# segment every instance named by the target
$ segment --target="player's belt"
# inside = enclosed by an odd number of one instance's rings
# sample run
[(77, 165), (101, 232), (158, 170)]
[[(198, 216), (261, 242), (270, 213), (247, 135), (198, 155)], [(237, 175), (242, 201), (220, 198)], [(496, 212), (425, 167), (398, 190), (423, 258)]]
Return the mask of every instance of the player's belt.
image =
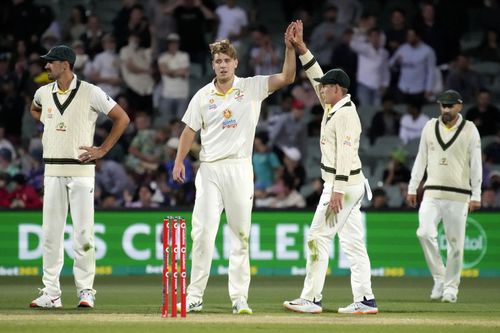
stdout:
[(83, 165), (96, 164), (95, 161), (86, 162), (84, 163), (77, 159), (65, 158), (44, 158), (43, 160), (45, 164), (54, 164), (73, 165)]
[(471, 195), (473, 191), (459, 188), (445, 186), (441, 186), (427, 185), (428, 186), (424, 186), (424, 190), (435, 190), (451, 192), (455, 192), (457, 193)]
[[(337, 174), (336, 173), (336, 169), (334, 168), (325, 166), (323, 163), (320, 163), (320, 168), (329, 173)], [(355, 169), (350, 171), (350, 175), (355, 175), (360, 173), (362, 169), (360, 167), (359, 169)]]

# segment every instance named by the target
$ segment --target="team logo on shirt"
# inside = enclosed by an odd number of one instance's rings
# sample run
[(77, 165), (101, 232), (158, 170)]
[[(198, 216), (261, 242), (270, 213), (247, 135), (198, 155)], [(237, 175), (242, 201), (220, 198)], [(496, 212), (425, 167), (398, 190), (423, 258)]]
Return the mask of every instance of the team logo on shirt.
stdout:
[(447, 159), (445, 158), (441, 158), (439, 162), (439, 165), (447, 166), (448, 164)]
[(237, 126), (238, 125), (236, 120), (234, 119), (232, 119), (232, 111), (228, 109), (225, 109), (223, 112), (223, 116), (224, 118), (222, 126), (223, 129), (228, 128), (236, 128)]
[(344, 146), (350, 146), (348, 147), (352, 146), (352, 142), (350, 141), (352, 141), (350, 136), (346, 136), (343, 143)]
[(48, 113), (47, 117), (50, 119), (54, 118), (53, 117), (53, 113), (52, 112), (53, 110), (50, 106), (47, 111)]
[(244, 95), (241, 91), (240, 89), (235, 89), (235, 100), (239, 102), (241, 102), (244, 96)]
[(213, 99), (209, 99), (208, 104), (209, 102), (208, 109), (211, 110), (216, 109), (217, 107), (216, 103), (215, 105), (215, 100)]
[(67, 127), (64, 122), (59, 122), (61, 123), (58, 123), (56, 127), (56, 131), (62, 131), (62, 132), (66, 131)]

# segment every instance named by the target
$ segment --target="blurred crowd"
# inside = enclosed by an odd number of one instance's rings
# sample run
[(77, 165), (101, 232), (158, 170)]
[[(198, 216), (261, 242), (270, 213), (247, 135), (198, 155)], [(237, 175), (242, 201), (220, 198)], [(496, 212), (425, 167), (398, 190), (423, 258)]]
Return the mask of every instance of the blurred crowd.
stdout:
[[(74, 48), (77, 55), (75, 70), (78, 77), (97, 85), (120, 104), (132, 120), (125, 134), (104, 159), (97, 161), (95, 203), (100, 208), (151, 208), (193, 205), (195, 193), (194, 181), (198, 165), (199, 144), (194, 145), (185, 161), (187, 179), (183, 185), (172, 180), (173, 163), (183, 125), (181, 119), (191, 96), (212, 78), (208, 44), (217, 39), (227, 38), (238, 48), (240, 63), (237, 74), (241, 76), (273, 74), (280, 71), (284, 54), (282, 39), (285, 23), (293, 19), (303, 20), (307, 43), (324, 70), (341, 66), (351, 78), (350, 92), (357, 105), (363, 127), (360, 151), (364, 166), (363, 171), (374, 189), (374, 199), (363, 206), (375, 208), (405, 207), (404, 199), (421, 131), (428, 118), (440, 115), (434, 97), (445, 89), (457, 89), (464, 98), (463, 117), (476, 123), (483, 141), (483, 207), (500, 208), (500, 69), (500, 4), (495, 0), (469, 2), (465, 0), (449, 1), (332, 0), (290, 1), (182, 0), (116, 1), (118, 5), (111, 17), (104, 17), (91, 7), (75, 3), (67, 17), (56, 17), (54, 8), (28, 0), (14, 0), (0, 2), (0, 208), (39, 208), (42, 204), (43, 191), (42, 126), (31, 119), (29, 110), (35, 89), (49, 82), (41, 56), (53, 46), (64, 43)], [(271, 95), (263, 105), (254, 146), (255, 206), (273, 208), (313, 207), (318, 201), (322, 185), (319, 176), (319, 132), (323, 109), (302, 70), (298, 70), (296, 82), (286, 90)], [(94, 144), (99, 145), (110, 131), (111, 123), (99, 117)], [(259, 10), (265, 6), (276, 9), (283, 21), (262, 19)]]

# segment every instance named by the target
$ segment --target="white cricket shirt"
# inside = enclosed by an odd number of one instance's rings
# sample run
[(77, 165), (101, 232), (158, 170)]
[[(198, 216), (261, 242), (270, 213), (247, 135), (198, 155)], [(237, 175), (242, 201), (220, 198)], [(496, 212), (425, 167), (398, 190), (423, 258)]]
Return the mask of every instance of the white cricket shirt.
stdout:
[(255, 132), (260, 113), (262, 101), (269, 95), (268, 88), (269, 76), (254, 76), (256, 77), (243, 78), (235, 77), (232, 88), (225, 94), (218, 91), (215, 86), (215, 80), (200, 89), (192, 98), (182, 120), (185, 124), (195, 131), (201, 130), (201, 143), (200, 162), (212, 162), (227, 159), (251, 159)]

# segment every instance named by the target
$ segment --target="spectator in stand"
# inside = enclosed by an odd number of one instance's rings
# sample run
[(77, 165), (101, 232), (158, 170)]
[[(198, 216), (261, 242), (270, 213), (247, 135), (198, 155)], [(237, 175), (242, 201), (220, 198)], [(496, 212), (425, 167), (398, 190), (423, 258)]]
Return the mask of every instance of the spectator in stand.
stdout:
[(462, 53), (457, 56), (455, 61), (452, 65), (449, 73), (446, 79), (445, 84), (445, 89), (452, 89), (460, 92), (465, 101), (469, 102), (474, 100), (477, 96), (481, 87), (480, 82), (480, 77), (475, 71), (471, 69), (469, 57)]
[(448, 31), (442, 20), (436, 19), (436, 9), (434, 4), (430, 1), (422, 3), (421, 7), (420, 16), (418, 17), (416, 26), (418, 30), (422, 32), (422, 41), (431, 47), (436, 52), (436, 61), (437, 65), (449, 63), (458, 52), (459, 48), (458, 40), (450, 38)]
[(357, 83), (357, 97), (361, 106), (376, 106), (380, 105), (382, 95), (383, 95), (390, 83), (389, 56), (387, 49), (383, 48), (381, 32), (378, 28), (373, 28), (368, 31), (368, 35), (360, 34), (354, 35), (350, 43), (350, 47), (358, 54)]
[(33, 187), (27, 184), (25, 175), (20, 173), (13, 176), (11, 181), (13, 185), (13, 188), (9, 195), (10, 199), (10, 208), (33, 209), (38, 208), (42, 208), (42, 200), (40, 196)]
[(94, 59), (87, 74), (91, 82), (95, 84), (103, 90), (107, 94), (114, 99), (116, 98), (121, 91), (121, 87), (122, 81), (120, 75), (120, 60), (116, 48), (116, 42), (114, 36), (110, 34), (107, 34), (102, 38), (103, 52), (97, 54)]
[(306, 198), (306, 206), (309, 207), (315, 207), (317, 206), (321, 196), (323, 189), (323, 183), (324, 183), (320, 176), (319, 178), (314, 179), (312, 183), (312, 185), (313, 191)]
[[(347, 75), (351, 78), (357, 77), (358, 59), (358, 55), (351, 49), (350, 44), (353, 37), (353, 29), (347, 27), (343, 33), (340, 42), (334, 49), (330, 63), (335, 65), (335, 66), (344, 70)], [(350, 95), (353, 100), (357, 100), (357, 85), (353, 84), (349, 88)], [(322, 68), (326, 71), (323, 65), (319, 62)], [(320, 113), (323, 114), (323, 109)]]
[(300, 190), (305, 182), (306, 176), (305, 168), (303, 166), (301, 162), (302, 155), (298, 149), (294, 147), (282, 147), (283, 155), (283, 166), (284, 164), (283, 174), (288, 176), (292, 178), (294, 182), (295, 189)]
[(167, 38), (167, 51), (159, 56), (158, 63), (159, 69), (161, 74), (162, 86), (159, 105), (160, 122), (164, 123), (177, 118), (181, 118), (187, 108), (189, 93), (189, 68), (190, 64), (189, 55), (185, 52), (179, 50), (180, 43), (180, 39), (179, 35), (175, 33), (171, 33)]
[(377, 188), (373, 190), (373, 194), (370, 208), (377, 209), (385, 209), (389, 207), (388, 204), (388, 198), (386, 193), (384, 189), (382, 188)]
[(271, 36), (268, 30), (265, 26), (261, 25), (252, 30), (251, 34), (254, 45), (250, 48), (249, 60), (253, 75), (269, 75), (278, 72), (282, 63), (282, 56), (283, 50), (273, 44)]
[(370, 128), (369, 132), (370, 142), (373, 145), (378, 137), (386, 135), (390, 135), (395, 136), (399, 135), (400, 122), (401, 116), (394, 108), (394, 100), (390, 94), (385, 94), (382, 98), (382, 109), (376, 112), (372, 119)]
[(144, 9), (141, 4), (137, 4), (132, 6), (129, 19), (127, 24), (124, 28), (128, 36), (133, 33), (139, 35), (140, 39), (140, 43), (139, 46), (146, 48), (151, 47), (151, 36), (148, 19), (144, 14)]
[(151, 25), (155, 32), (155, 39), (154, 44), (157, 45), (157, 50), (154, 51), (155, 57), (162, 53), (166, 51), (167, 41), (167, 37), (172, 33), (176, 33), (176, 23), (174, 19), (171, 14), (165, 14), (165, 10), (169, 5), (170, 0), (149, 0), (146, 9), (146, 15), (148, 18)]
[(345, 26), (349, 26), (354, 24), (359, 21), (362, 15), (363, 11), (363, 6), (359, 0), (327, 0), (325, 4), (338, 8), (338, 23)]
[(15, 148), (11, 141), (5, 137), (5, 127), (4, 125), (0, 123), (0, 149), (6, 149), (10, 152), (10, 156), (15, 160), (17, 156)]
[(72, 42), (81, 38), (79, 37), (86, 31), (87, 17), (86, 10), (84, 6), (79, 4), (72, 7), (72, 8), (64, 34), (63, 40), (68, 42)]
[(305, 107), (303, 102), (299, 100), (293, 100), (291, 111), (281, 115), (276, 120), (270, 132), (269, 130), (269, 146), (278, 148), (287, 147), (293, 147), (298, 149), (302, 157), (306, 158), (307, 152), (307, 124), (304, 118), (305, 114), (304, 109)]
[(471, 57), (480, 62), (500, 62), (500, 52), (499, 37), (498, 32), (492, 29), (488, 29), (484, 34), (483, 40), (480, 45), (476, 48), (472, 49), (469, 53)]
[(103, 51), (102, 43), (102, 39), (105, 34), (101, 27), (100, 18), (94, 14), (89, 16), (87, 24), (87, 28), (84, 32), (79, 38), (84, 42), (85, 47), (85, 51), (92, 60), (95, 55)]
[(215, 19), (215, 13), (200, 0), (182, 0), (175, 1), (165, 9), (165, 13), (174, 17), (177, 23), (177, 33), (179, 34), (181, 42), (180, 49), (188, 53), (190, 57), (190, 61), (201, 65), (203, 75), (206, 71), (206, 62), (208, 54), (208, 49), (205, 37), (209, 21)]
[(276, 196), (271, 199), (269, 203), (269, 208), (279, 208), (283, 209), (288, 208), (302, 208), (306, 207), (306, 202), (303, 196), (296, 190), (295, 186), (295, 182), (294, 178), (289, 175), (285, 174), (283, 176), (283, 191)]
[(0, 172), (0, 208), (9, 208), (11, 203), (10, 198), (10, 196), (7, 188), (9, 183), (9, 177), (6, 173)]
[(25, 104), (24, 100), (17, 91), (18, 83), (15, 77), (12, 73), (8, 73), (8, 74), (0, 78), (0, 118), (5, 128), (5, 136), (13, 139), (14, 142), (20, 138), (21, 132), (21, 122), (23, 114), (20, 110), (24, 110)]
[(390, 15), (390, 27), (384, 31), (386, 38), (386, 47), (391, 57), (399, 47), (405, 43), (407, 38), (407, 33), (406, 14), (404, 10), (400, 8), (394, 8)]
[(422, 130), (427, 122), (429, 121), (429, 117), (426, 115), (421, 113), (421, 108), (420, 104), (410, 102), (407, 106), (407, 113), (401, 117), (400, 126), (399, 136), (405, 145), (406, 144), (413, 139), (420, 138)]
[(126, 159), (126, 165), (137, 174), (142, 175), (145, 173), (150, 173), (155, 172), (164, 157), (165, 152), (164, 150), (164, 146), (170, 135), (169, 129), (165, 127), (161, 127), (154, 130), (149, 128), (139, 131), (132, 141), (131, 145), (129, 147), (129, 153)]
[(392, 67), (399, 67), (400, 71), (400, 75), (398, 83), (398, 101), (406, 103), (414, 102), (421, 105), (425, 100), (426, 97), (431, 97), (435, 82), (436, 57), (433, 49), (421, 40), (421, 32), (413, 28), (408, 30), (407, 35), (407, 42), (399, 47), (393, 55), (389, 62)]
[[(228, 39), (238, 51), (240, 47), (242, 38), (247, 34), (248, 19), (246, 11), (242, 8), (236, 5), (236, 0), (225, 0), (225, 3), (218, 6), (215, 11), (218, 21), (218, 27), (216, 36), (216, 40)], [(274, 71), (266, 74), (273, 74), (278, 71)]]
[(333, 52), (336, 46), (340, 44), (343, 34), (345, 30), (345, 26), (337, 22), (338, 9), (334, 6), (328, 6), (323, 13), (323, 20), (314, 29), (310, 37), (310, 48), (312, 53), (315, 54), (315, 58), (322, 67), (325, 72), (333, 66), (332, 61)]
[(71, 45), (75, 53), (76, 59), (73, 67), (73, 71), (77, 76), (78, 78), (83, 79), (87, 79), (85, 74), (85, 70), (90, 67), (91, 61), (89, 55), (85, 53), (85, 47), (84, 43), (80, 40), (75, 40)]
[(153, 201), (153, 196), (155, 191), (149, 184), (143, 183), (138, 189), (136, 194), (132, 197), (128, 191), (125, 191), (123, 196), (125, 200), (125, 207), (130, 208), (158, 208), (159, 204)]
[(498, 108), (491, 103), (491, 94), (489, 90), (483, 89), (478, 93), (477, 99), (477, 104), (469, 109), (466, 114), (465, 118), (473, 122), (476, 126), (481, 136), (495, 135), (500, 127), (500, 112)]
[(385, 186), (398, 185), (400, 183), (409, 183), (411, 176), (411, 172), (405, 164), (407, 153), (403, 149), (399, 148), (393, 151), (385, 169), (383, 175), (383, 181)]
[(485, 149), (484, 147), (485, 162), (493, 164), (500, 164), (500, 128), (498, 128), (497, 131), (496, 137), (494, 141), (486, 145)]
[(124, 28), (128, 24), (131, 12), (133, 7), (137, 1), (135, 0), (122, 0), (123, 5), (122, 6), (115, 16), (112, 21), (113, 29), (113, 34), (116, 38), (117, 42), (117, 49), (120, 49), (127, 44), (128, 40), (128, 32)]
[(497, 201), (497, 195), (495, 190), (491, 187), (487, 187), (482, 190), (482, 193), (481, 204), (483, 208), (499, 208), (500, 206)]
[(311, 109), (313, 106), (320, 105), (320, 103), (314, 90), (309, 82), (307, 75), (304, 70), (300, 70), (299, 75), (299, 80), (294, 84), (292, 90), (291, 88), (291, 93), (294, 99), (302, 101), (307, 109)]
[(133, 32), (130, 36), (128, 45), (122, 48), (119, 55), (120, 59), (122, 77), (127, 87), (127, 95), (131, 107), (135, 109), (152, 113), (152, 95), (155, 83), (153, 78), (151, 65), (152, 61), (152, 49), (141, 47), (140, 35)]
[(122, 164), (108, 159), (97, 159), (96, 162), (95, 177), (96, 181), (96, 185), (105, 190), (109, 194), (113, 195), (116, 200), (120, 203), (123, 202), (123, 194), (125, 190), (129, 187), (128, 182), (128, 178), (125, 169)]
[(255, 188), (258, 190), (267, 190), (272, 186), (275, 180), (275, 176), (282, 166), (276, 154), (269, 149), (268, 142), (269, 138), (266, 132), (261, 132), (256, 135), (254, 141), (254, 152), (252, 157), (252, 161), (255, 177)]

